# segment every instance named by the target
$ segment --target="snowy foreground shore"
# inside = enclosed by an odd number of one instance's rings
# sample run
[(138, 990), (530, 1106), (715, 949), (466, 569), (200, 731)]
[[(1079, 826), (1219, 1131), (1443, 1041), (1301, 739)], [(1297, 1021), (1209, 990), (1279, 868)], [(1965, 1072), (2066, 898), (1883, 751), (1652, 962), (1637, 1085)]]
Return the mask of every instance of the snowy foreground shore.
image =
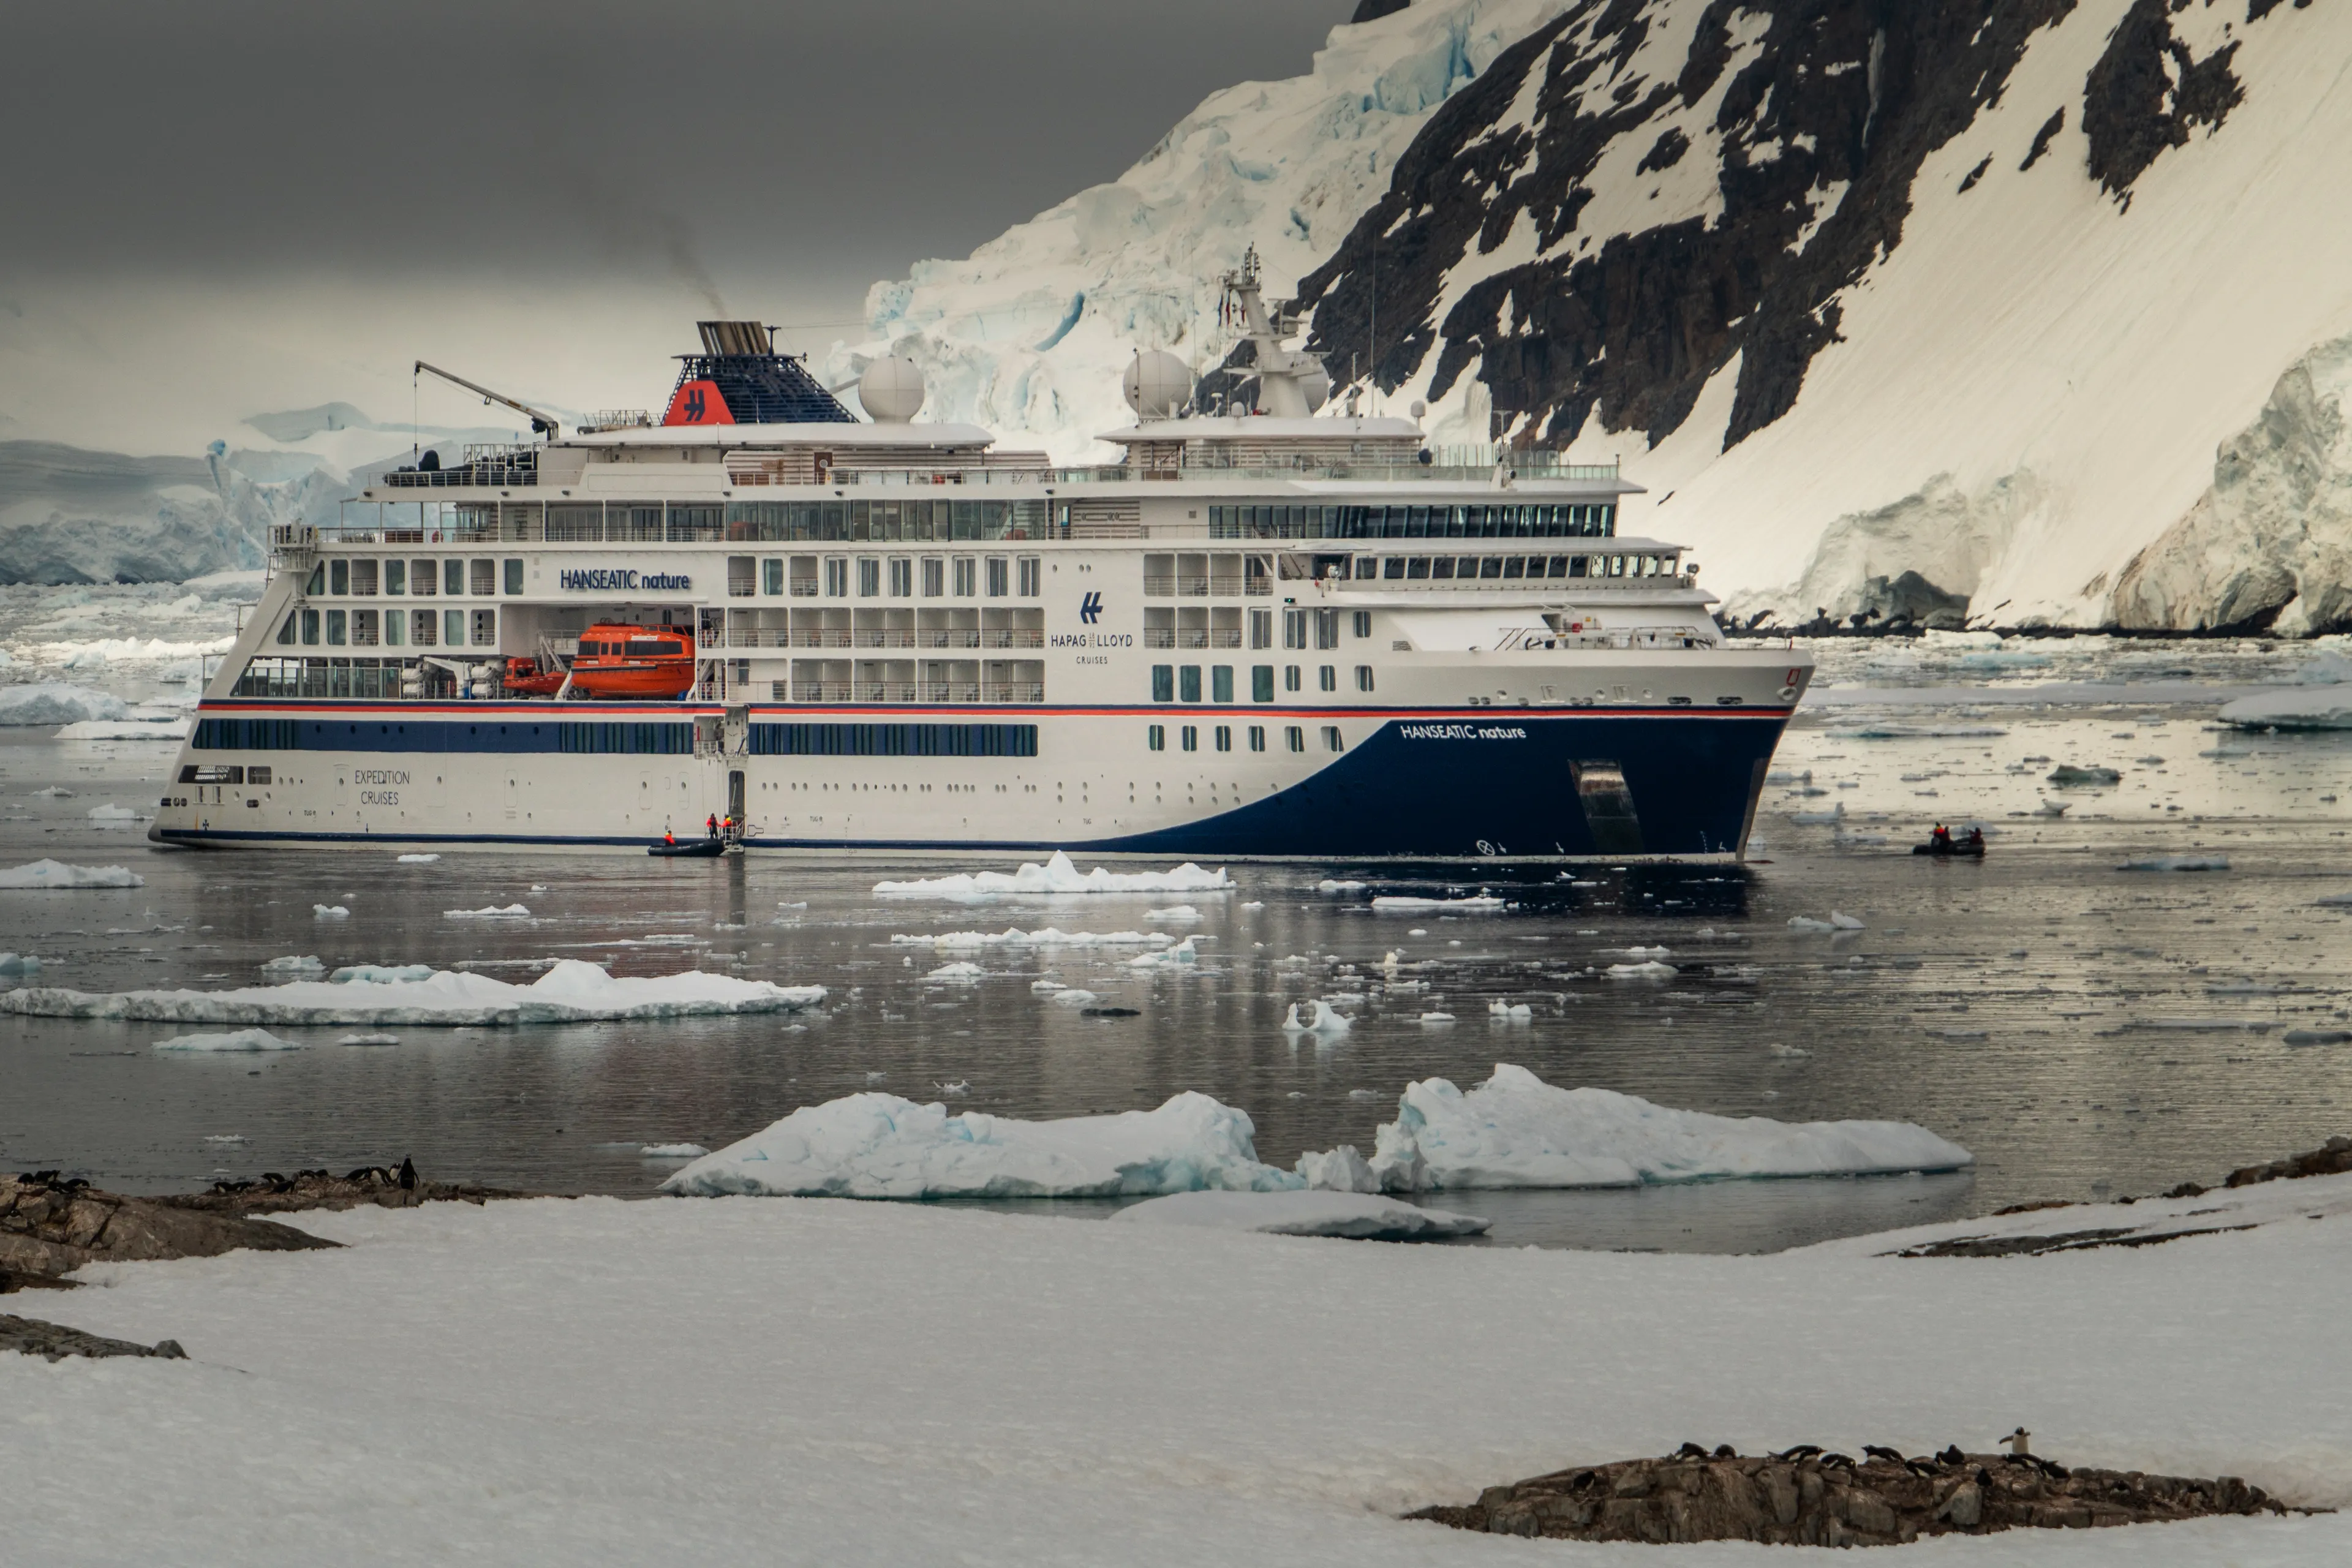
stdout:
[[(2254, 1228), (2143, 1247), (1995, 1259), (1881, 1257), (1953, 1226), (1757, 1258), (1399, 1247), (886, 1204), (747, 1197), (691, 1201), (551, 1200), (289, 1215), (346, 1250), (90, 1267), (84, 1289), (13, 1295), (9, 1308), (125, 1340), (181, 1342), (188, 1361), (0, 1358), (0, 1465), (23, 1497), (81, 1500), (14, 1511), (0, 1538), (10, 1563), (1391, 1563), (1766, 1560), (1760, 1547), (1600, 1547), (1467, 1535), (1394, 1515), (1566, 1464), (1670, 1452), (1680, 1442), (1980, 1449), (2021, 1423), (2041, 1452), (2069, 1463), (2244, 1478), (2295, 1504), (2352, 1503), (2352, 1175), (2269, 1184)], [(1946, 1538), (1895, 1551), (1941, 1563), (2321, 1563), (2352, 1561), (2352, 1515)], [(2093, 1208), (2000, 1221), (2074, 1230), (2111, 1214)]]

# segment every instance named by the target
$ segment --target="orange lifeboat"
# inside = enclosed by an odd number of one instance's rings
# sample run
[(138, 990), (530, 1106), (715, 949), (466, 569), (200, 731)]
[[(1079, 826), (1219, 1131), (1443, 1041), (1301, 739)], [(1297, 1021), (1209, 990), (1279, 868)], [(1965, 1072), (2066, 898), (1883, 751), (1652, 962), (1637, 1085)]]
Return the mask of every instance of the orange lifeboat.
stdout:
[(597, 623), (582, 632), (572, 670), (572, 692), (577, 696), (604, 699), (675, 700), (682, 696), (694, 685), (695, 653), (690, 628), (671, 626), (650, 627), (623, 623)]
[(502, 684), (505, 694), (511, 696), (536, 697), (552, 696), (560, 689), (565, 678), (563, 670), (542, 670), (535, 658), (510, 656), (507, 660)]

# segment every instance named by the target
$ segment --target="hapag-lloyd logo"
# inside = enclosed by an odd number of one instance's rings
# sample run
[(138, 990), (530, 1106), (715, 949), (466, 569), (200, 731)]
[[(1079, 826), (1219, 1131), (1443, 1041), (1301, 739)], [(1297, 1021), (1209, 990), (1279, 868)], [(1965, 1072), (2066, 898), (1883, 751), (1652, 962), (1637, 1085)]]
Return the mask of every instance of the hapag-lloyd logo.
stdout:
[(1463, 741), (1523, 740), (1528, 737), (1524, 726), (1489, 726), (1452, 723), (1448, 724), (1405, 724), (1398, 726), (1399, 733), (1407, 740)]
[(559, 573), (560, 587), (568, 591), (612, 592), (691, 592), (691, 576), (686, 574), (642, 573), (630, 569), (614, 568), (609, 569), (565, 569)]

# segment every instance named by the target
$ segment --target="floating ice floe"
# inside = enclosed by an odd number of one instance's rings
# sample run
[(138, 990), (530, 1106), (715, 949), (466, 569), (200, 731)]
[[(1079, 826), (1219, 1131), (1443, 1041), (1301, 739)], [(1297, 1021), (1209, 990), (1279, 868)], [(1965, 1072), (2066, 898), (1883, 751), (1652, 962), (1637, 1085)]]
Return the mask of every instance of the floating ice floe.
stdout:
[(320, 960), (314, 955), (285, 955), (267, 961), (260, 965), (263, 975), (272, 977), (299, 977), (324, 973), (325, 967)]
[(2175, 855), (2146, 858), (2126, 861), (2116, 868), (2126, 871), (2160, 872), (2223, 871), (2231, 869), (2231, 862), (2226, 855)]
[(1445, 1238), (1483, 1234), (1492, 1222), (1478, 1216), (1428, 1210), (1388, 1197), (1345, 1191), (1221, 1192), (1195, 1191), (1155, 1198), (1119, 1210), (1112, 1218), (1122, 1223), (1187, 1226), (1283, 1236), (1391, 1241)]
[(999, 932), (961, 931), (935, 934), (893, 934), (890, 939), (892, 945), (923, 947), (938, 950), (977, 949), (995, 947), (1137, 947), (1167, 945), (1174, 940), (1165, 933), (1128, 931), (1108, 932), (1064, 931), (1050, 927), (1034, 932), (1013, 928)]
[(1730, 1118), (1665, 1108), (1632, 1096), (1598, 1089), (1559, 1089), (1519, 1067), (1498, 1063), (1490, 1079), (1465, 1093), (1445, 1079), (1433, 1079), (1407, 1086), (1395, 1120), (1378, 1130), (1372, 1165), (1386, 1191), (1465, 1188), (1621, 1186), (1734, 1177), (1777, 1177), (1952, 1170), (1972, 1163), (1969, 1152), (1911, 1123), (1867, 1121), (1787, 1123), (1761, 1118)]
[(1049, 993), (1049, 1000), (1054, 1005), (1076, 1009), (1093, 1005), (1100, 1000), (1097, 993), (1081, 988), (1072, 987), (1063, 987)]
[(2100, 787), (2117, 784), (2122, 775), (2117, 770), (2102, 766), (2080, 766), (2073, 764), (2060, 764), (2047, 775), (2047, 782), (2057, 787)]
[(2221, 722), (2246, 729), (2352, 729), (2352, 691), (2340, 685), (2321, 685), (2260, 692), (2224, 704), (2216, 715)]
[(1675, 977), (1679, 972), (1675, 966), (1658, 961), (1646, 961), (1642, 963), (1611, 964), (1605, 972), (1612, 979), (1668, 979)]
[(1794, 812), (1790, 814), (1790, 822), (1803, 826), (1815, 826), (1834, 825), (1841, 822), (1844, 816), (1844, 808), (1842, 802), (1826, 811)]
[(407, 853), (399, 855), (395, 858), (397, 864), (428, 864), (439, 861), (442, 857), (436, 853)]
[(1258, 1191), (1299, 1189), (1302, 1178), (1257, 1161), (1250, 1117), (1202, 1093), (1181, 1093), (1153, 1110), (1029, 1122), (975, 1111), (950, 1114), (941, 1104), (922, 1105), (873, 1090), (796, 1110), (768, 1128), (692, 1163), (663, 1183), (662, 1191), (678, 1194), (826, 1195), (878, 1198), (1155, 1195), (1203, 1189)]
[(2314, 901), (2315, 905), (2323, 907), (2344, 907), (2352, 906), (2352, 893), (2337, 893), (2322, 896)]
[(0, 1012), (45, 1016), (96, 1017), (202, 1023), (436, 1026), (530, 1024), (792, 1011), (818, 1005), (827, 994), (823, 986), (786, 986), (691, 970), (669, 975), (615, 977), (585, 961), (563, 960), (529, 985), (512, 984), (470, 972), (432, 971), (423, 979), (369, 982), (299, 979), (287, 984), (212, 992), (182, 989), (94, 994), (53, 987), (28, 987), (0, 995)]
[(1381, 896), (1371, 900), (1370, 908), (1380, 912), (1491, 912), (1507, 908), (1507, 901), (1501, 898), (1482, 894), (1454, 899), (1402, 896)]
[(340, 1047), (374, 1047), (397, 1046), (400, 1042), (398, 1037), (388, 1033), (369, 1032), (346, 1035), (336, 1040), (335, 1044)]
[(1442, 1011), (1426, 1011), (1420, 1015), (1417, 1021), (1423, 1025), (1433, 1026), (1452, 1024), (1456, 1021), (1454, 1015)]
[(2287, 1029), (2282, 1037), (2284, 1045), (2296, 1047), (2341, 1044), (2352, 1041), (2352, 1030), (2320, 1028), (2298, 1028)]
[(26, 974), (37, 972), (42, 966), (41, 960), (35, 955), (11, 952), (0, 952), (0, 976)]
[(1198, 907), (1187, 904), (1163, 909), (1146, 910), (1146, 919), (1153, 921), (1197, 921), (1202, 918)]
[(124, 823), (149, 819), (135, 809), (119, 805), (110, 802), (92, 808), (86, 814), (89, 819), (98, 824)]
[(60, 682), (39, 682), (0, 688), (0, 726), (35, 726), (65, 725), (91, 721), (112, 721), (124, 719), (130, 708), (118, 698), (84, 687)]
[(1833, 727), (1828, 731), (1828, 737), (1834, 740), (1866, 740), (1926, 738), (1947, 739), (1973, 739), (2000, 737), (2009, 733), (2005, 727), (1992, 725), (1871, 722), (1857, 725)]
[(1512, 1004), (1497, 997), (1489, 1002), (1488, 1015), (1492, 1019), (1509, 1023), (1523, 1024), (1531, 1022), (1533, 1011), (1528, 1004)]
[(263, 1028), (252, 1027), (226, 1033), (194, 1033), (173, 1037), (154, 1043), (153, 1049), (164, 1051), (209, 1052), (265, 1052), (300, 1049), (299, 1046), (283, 1039)]
[(99, 889), (137, 889), (145, 885), (142, 878), (120, 866), (90, 868), (69, 865), (50, 858), (0, 871), (0, 890), (71, 890)]
[(65, 724), (55, 732), (53, 739), (73, 741), (175, 742), (185, 738), (190, 733), (191, 722), (186, 718), (157, 721), (119, 720), (85, 720)]
[(1862, 931), (1865, 923), (1855, 918), (1832, 910), (1829, 920), (1823, 921), (1803, 916), (1791, 917), (1787, 923), (1791, 930), (1803, 933), (1833, 933)]
[(941, 966), (928, 973), (925, 977), (927, 982), (936, 984), (968, 984), (974, 983), (985, 977), (985, 971), (976, 963), (969, 962), (955, 962)]
[(1350, 1026), (1350, 1020), (1319, 999), (1311, 999), (1305, 1002), (1290, 1004), (1282, 1027), (1286, 1034), (1309, 1033), (1332, 1036), (1347, 1032)]
[(1367, 883), (1358, 880), (1325, 879), (1318, 883), (1315, 891), (1328, 894), (1360, 891), (1368, 887)]
[(688, 1142), (642, 1145), (638, 1152), (641, 1157), (651, 1159), (698, 1159), (707, 1156), (711, 1152), (702, 1146)]
[(1195, 938), (1189, 936), (1181, 942), (1161, 951), (1144, 952), (1124, 961), (1125, 966), (1133, 969), (1160, 969), (1179, 968), (1195, 963), (1198, 956)]
[(337, 905), (313, 904), (314, 920), (328, 921), (348, 919), (351, 912), (348, 907)]
[(443, 911), (445, 920), (473, 920), (529, 919), (531, 911), (520, 902), (501, 907), (487, 907), (470, 910), (449, 910)]
[(1221, 868), (1211, 871), (1189, 861), (1168, 871), (1117, 873), (1100, 867), (1081, 875), (1065, 852), (1055, 851), (1045, 864), (1024, 863), (1013, 873), (992, 872), (963, 873), (940, 878), (876, 883), (872, 891), (882, 897), (972, 900), (1012, 894), (1092, 894), (1231, 891), (1236, 885)]

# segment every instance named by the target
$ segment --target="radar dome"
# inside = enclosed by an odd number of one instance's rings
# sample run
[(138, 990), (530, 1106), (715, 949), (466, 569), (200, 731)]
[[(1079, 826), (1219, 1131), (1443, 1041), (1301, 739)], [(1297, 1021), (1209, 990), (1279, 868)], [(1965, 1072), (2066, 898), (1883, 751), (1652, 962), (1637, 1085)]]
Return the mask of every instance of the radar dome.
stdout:
[(1332, 383), (1328, 373), (1318, 364), (1300, 376), (1298, 384), (1308, 409), (1312, 412), (1319, 410), (1328, 399), (1332, 389)]
[(1122, 389), (1126, 401), (1140, 419), (1159, 419), (1172, 416), (1190, 397), (1193, 384), (1188, 365), (1175, 355), (1161, 350), (1138, 352), (1122, 377)]
[(910, 421), (925, 402), (926, 388), (920, 371), (911, 360), (898, 356), (887, 356), (872, 362), (861, 376), (858, 384), (861, 405), (876, 422), (901, 423)]

